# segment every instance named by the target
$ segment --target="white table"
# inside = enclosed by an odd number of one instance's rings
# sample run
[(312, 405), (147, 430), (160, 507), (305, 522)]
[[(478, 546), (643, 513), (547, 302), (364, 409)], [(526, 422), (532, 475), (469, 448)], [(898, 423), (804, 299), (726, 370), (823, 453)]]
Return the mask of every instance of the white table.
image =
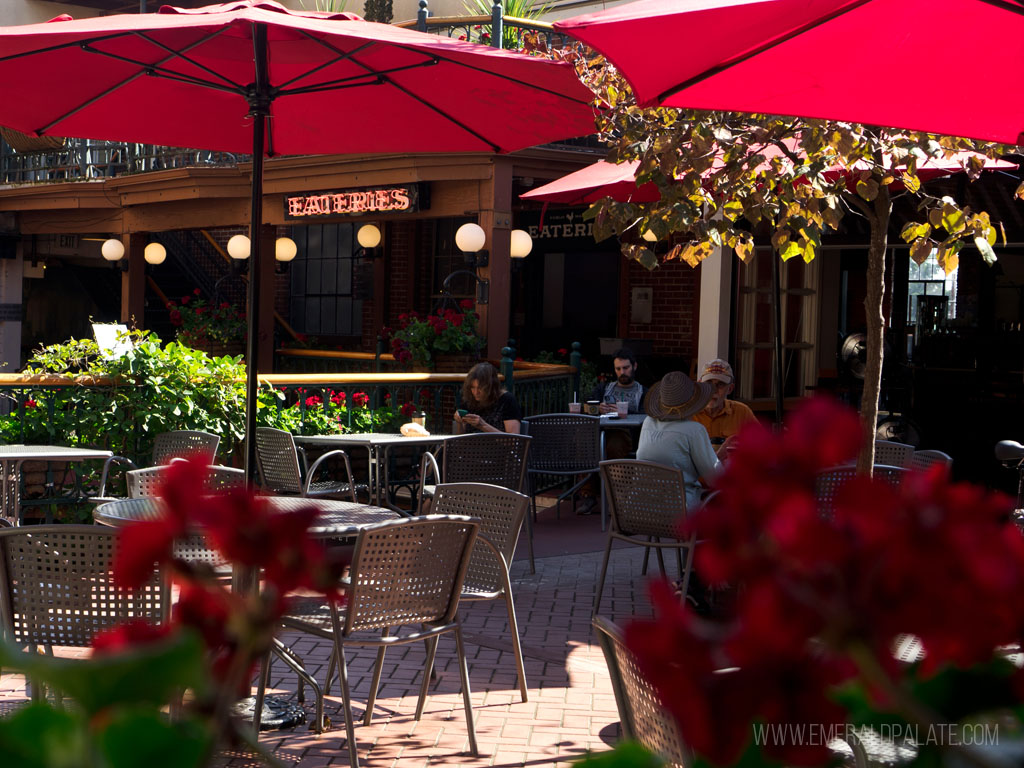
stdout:
[(294, 437), (296, 444), (316, 446), (330, 449), (360, 448), (367, 451), (371, 502), (395, 511), (402, 511), (388, 499), (388, 470), (391, 453), (395, 447), (412, 446), (427, 448), (439, 445), (455, 435), (445, 434), (434, 434), (427, 436), (408, 437), (392, 433), (349, 433), (345, 434)]
[[(21, 472), (24, 461), (34, 460), (49, 462), (72, 462), (96, 459), (106, 459), (112, 456), (112, 451), (63, 446), (10, 444), (12, 445), (0, 445), (0, 516), (13, 524), (19, 524)], [(51, 497), (54, 504), (63, 501), (71, 502), (83, 499), (76, 474), (74, 495), (68, 496)], [(53, 479), (48, 469), (47, 488), (51, 493), (54, 488)]]

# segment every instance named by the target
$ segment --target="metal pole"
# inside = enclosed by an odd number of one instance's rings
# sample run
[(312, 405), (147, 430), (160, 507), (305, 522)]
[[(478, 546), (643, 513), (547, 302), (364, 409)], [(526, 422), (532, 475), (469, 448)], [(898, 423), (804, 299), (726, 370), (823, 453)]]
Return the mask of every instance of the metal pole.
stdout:
[(779, 258), (773, 251), (771, 255), (772, 263), (772, 296), (773, 304), (775, 361), (776, 375), (775, 387), (776, 391), (776, 425), (781, 427), (783, 419), (783, 397), (784, 379), (781, 310), (781, 291), (780, 287)]
[(262, 216), (263, 163), (266, 121), (269, 114), (270, 99), (267, 78), (267, 30), (265, 25), (258, 24), (253, 27), (254, 61), (254, 86), (249, 98), (251, 115), (254, 121), (251, 196), (250, 233), (250, 271), (247, 298), (247, 332), (245, 454), (244, 469), (247, 482), (254, 483), (254, 474), (256, 467), (256, 449), (255, 440), (258, 386), (257, 373), (259, 369), (258, 299), (260, 295), (262, 252), (261, 244)]

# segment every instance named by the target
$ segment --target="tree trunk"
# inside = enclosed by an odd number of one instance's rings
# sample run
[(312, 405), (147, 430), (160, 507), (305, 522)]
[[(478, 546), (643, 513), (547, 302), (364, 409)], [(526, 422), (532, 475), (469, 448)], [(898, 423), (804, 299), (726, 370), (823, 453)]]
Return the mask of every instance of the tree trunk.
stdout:
[(859, 474), (871, 475), (874, 461), (874, 446), (882, 368), (884, 331), (883, 300), (885, 292), (885, 262), (888, 228), (891, 211), (891, 202), (888, 189), (883, 186), (873, 203), (873, 214), (869, 216), (871, 231), (866, 280), (866, 295), (865, 302), (867, 347), (865, 376), (860, 410), (862, 443), (857, 462), (857, 470)]

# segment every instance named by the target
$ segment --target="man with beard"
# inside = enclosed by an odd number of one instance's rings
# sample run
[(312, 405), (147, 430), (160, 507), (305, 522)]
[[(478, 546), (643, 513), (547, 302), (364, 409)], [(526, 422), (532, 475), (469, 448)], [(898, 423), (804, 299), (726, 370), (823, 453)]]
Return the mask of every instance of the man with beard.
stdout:
[(733, 446), (736, 435), (746, 423), (758, 423), (756, 417), (747, 405), (727, 398), (735, 389), (735, 379), (732, 368), (728, 362), (722, 359), (714, 359), (704, 365), (698, 381), (711, 384), (713, 388), (712, 396), (705, 408), (693, 416), (693, 420), (703, 425), (706, 429), (719, 458), (725, 458)]
[(600, 399), (599, 409), (601, 413), (611, 413), (616, 411), (616, 402), (625, 401), (629, 403), (628, 412), (634, 414), (643, 412), (642, 408), (644, 392), (643, 386), (635, 380), (637, 363), (633, 352), (627, 348), (621, 348), (613, 354), (613, 362), (615, 374), (615, 379), (605, 385), (599, 385), (591, 399)]
[[(599, 384), (591, 396), (590, 400), (600, 400), (599, 409), (602, 414), (616, 412), (616, 402), (627, 401), (629, 414), (643, 413), (644, 388), (635, 378), (637, 367), (637, 362), (633, 352), (627, 348), (620, 348), (613, 355), (615, 378), (606, 384)], [(604, 431), (605, 445), (605, 458), (610, 459), (628, 458), (633, 452), (633, 440), (629, 429), (608, 429)], [(599, 513), (597, 499), (599, 492), (599, 485), (594, 477), (580, 491), (582, 501), (578, 513), (586, 515)]]

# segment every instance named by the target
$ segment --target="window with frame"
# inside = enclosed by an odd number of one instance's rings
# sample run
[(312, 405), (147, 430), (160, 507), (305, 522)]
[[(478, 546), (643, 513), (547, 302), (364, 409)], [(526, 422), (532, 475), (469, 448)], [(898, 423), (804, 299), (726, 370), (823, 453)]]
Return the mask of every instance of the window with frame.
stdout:
[(956, 315), (957, 293), (957, 269), (947, 275), (935, 259), (933, 252), (920, 266), (911, 259), (909, 263), (907, 315), (908, 324), (916, 324), (918, 320), (918, 309), (921, 302), (917, 297), (929, 296), (946, 297), (945, 319), (954, 319)]
[(355, 225), (351, 223), (333, 223), (295, 227), (292, 236), (298, 247), (297, 258), (291, 262), (290, 323), (297, 331), (311, 335), (362, 335), (362, 300), (354, 298), (354, 279), (355, 253), (358, 249), (354, 235)]
[[(432, 299), (436, 301), (445, 295), (444, 282), (448, 277), (461, 270), (474, 271), (466, 262), (466, 257), (455, 244), (455, 233), (462, 224), (475, 221), (473, 218), (461, 217), (442, 219), (436, 222), (434, 243), (433, 270), (431, 285)], [(470, 274), (460, 274), (454, 276), (448, 284), (448, 294), (456, 300), (475, 297), (476, 282)]]

